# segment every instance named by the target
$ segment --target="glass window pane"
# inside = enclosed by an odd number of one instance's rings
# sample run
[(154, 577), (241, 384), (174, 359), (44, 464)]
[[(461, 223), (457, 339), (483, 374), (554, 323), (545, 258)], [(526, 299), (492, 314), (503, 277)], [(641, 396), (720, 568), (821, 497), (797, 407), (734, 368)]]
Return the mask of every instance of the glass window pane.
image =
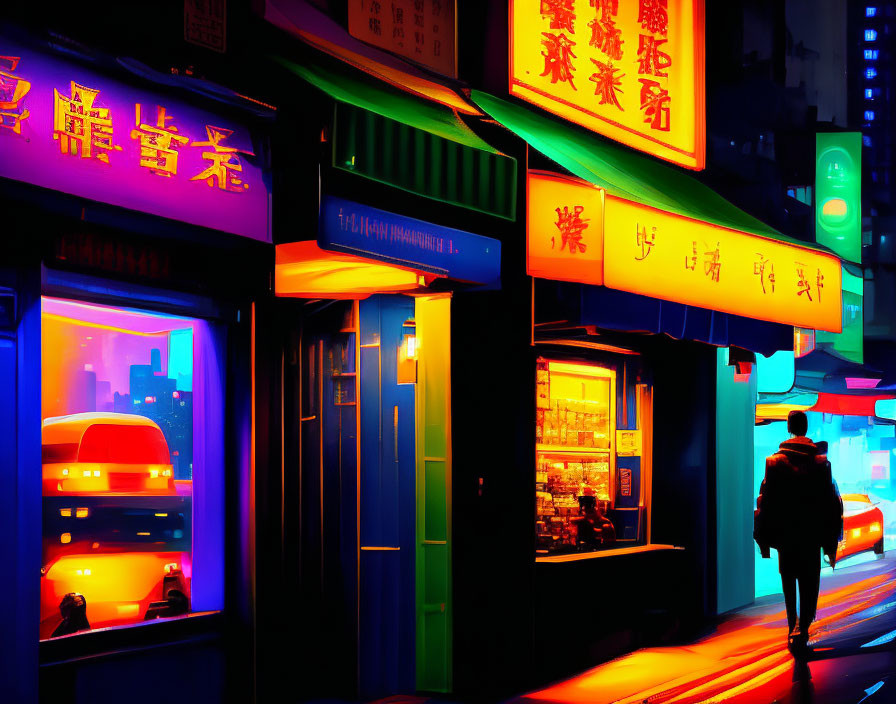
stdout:
[[(193, 564), (217, 565), (222, 536), (209, 536), (209, 525), (193, 527), (194, 465), (194, 427), (221, 435), (218, 415), (221, 392), (208, 323), (195, 319), (44, 297), (42, 303), (43, 529), (40, 638), (47, 638), (93, 628), (123, 625), (190, 613), (194, 587), (202, 582), (203, 595), (216, 589), (193, 576)], [(221, 486), (220, 438), (213, 437), (211, 443), (203, 443), (201, 491)], [(197, 397), (198, 416), (194, 411), (194, 371), (205, 377), (203, 398)], [(211, 517), (223, 509), (217, 495), (204, 497)]]

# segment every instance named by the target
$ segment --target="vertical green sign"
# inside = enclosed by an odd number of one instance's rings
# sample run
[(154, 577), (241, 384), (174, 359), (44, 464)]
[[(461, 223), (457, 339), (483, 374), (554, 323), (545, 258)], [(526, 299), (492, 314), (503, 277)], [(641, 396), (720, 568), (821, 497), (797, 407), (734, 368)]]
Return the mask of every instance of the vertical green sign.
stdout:
[(818, 133), (816, 143), (816, 241), (832, 250), (844, 260), (861, 263), (861, 132), (844, 133)]

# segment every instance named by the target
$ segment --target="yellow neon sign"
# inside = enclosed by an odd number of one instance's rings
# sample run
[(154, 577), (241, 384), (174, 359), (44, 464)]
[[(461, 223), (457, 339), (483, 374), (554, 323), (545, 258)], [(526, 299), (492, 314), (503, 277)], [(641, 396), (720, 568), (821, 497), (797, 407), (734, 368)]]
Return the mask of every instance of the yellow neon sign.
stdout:
[(603, 247), (604, 191), (586, 182), (544, 172), (530, 171), (527, 178), (527, 273), (532, 276), (549, 279), (574, 281), (599, 285), (603, 283)]
[(705, 166), (704, 0), (630, 0), (510, 0), (510, 93), (582, 126), (657, 157), (697, 170)]
[(841, 261), (833, 255), (683, 217), (607, 195), (605, 199), (604, 256), (604, 282), (608, 287), (732, 314), (807, 328), (837, 332), (841, 331)]

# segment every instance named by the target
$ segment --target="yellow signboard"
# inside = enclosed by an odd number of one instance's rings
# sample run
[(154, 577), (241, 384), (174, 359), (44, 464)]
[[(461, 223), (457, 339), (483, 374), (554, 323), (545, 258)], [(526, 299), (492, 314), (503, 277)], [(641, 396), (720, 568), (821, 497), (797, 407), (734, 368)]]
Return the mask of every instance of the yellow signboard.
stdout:
[(833, 255), (683, 217), (607, 195), (605, 199), (604, 282), (607, 287), (747, 317), (801, 327), (836, 332), (841, 331), (841, 261)]
[(545, 172), (529, 171), (527, 177), (527, 274), (536, 277), (557, 280), (574, 281), (599, 285), (603, 283), (603, 233), (604, 191), (586, 182)]
[(582, 126), (657, 157), (697, 170), (705, 167), (704, 27), (704, 1), (698, 0), (510, 0), (510, 93)]

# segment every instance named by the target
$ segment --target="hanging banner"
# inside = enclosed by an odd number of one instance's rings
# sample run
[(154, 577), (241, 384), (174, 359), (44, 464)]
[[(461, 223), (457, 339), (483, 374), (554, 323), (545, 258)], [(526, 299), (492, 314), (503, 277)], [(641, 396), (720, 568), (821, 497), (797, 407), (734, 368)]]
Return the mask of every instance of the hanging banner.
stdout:
[(604, 191), (586, 182), (545, 172), (529, 171), (527, 177), (527, 273), (531, 276), (548, 279), (572, 281), (599, 285), (603, 283), (603, 245)]
[(553, 113), (624, 144), (691, 169), (705, 168), (704, 0), (510, 0), (510, 93)]
[(607, 195), (605, 199), (604, 254), (604, 282), (607, 287), (746, 317), (831, 332), (841, 332), (841, 262), (833, 255), (690, 219)]
[(77, 64), (29, 49), (0, 36), (0, 176), (113, 205), (270, 242), (270, 196), (247, 126), (163, 95), (131, 87)]
[(456, 53), (456, 25), (455, 0), (393, 0), (386, 2), (379, 0), (348, 0), (348, 28), (351, 35), (367, 43), (412, 60), (436, 72), (453, 78), (457, 78)]

